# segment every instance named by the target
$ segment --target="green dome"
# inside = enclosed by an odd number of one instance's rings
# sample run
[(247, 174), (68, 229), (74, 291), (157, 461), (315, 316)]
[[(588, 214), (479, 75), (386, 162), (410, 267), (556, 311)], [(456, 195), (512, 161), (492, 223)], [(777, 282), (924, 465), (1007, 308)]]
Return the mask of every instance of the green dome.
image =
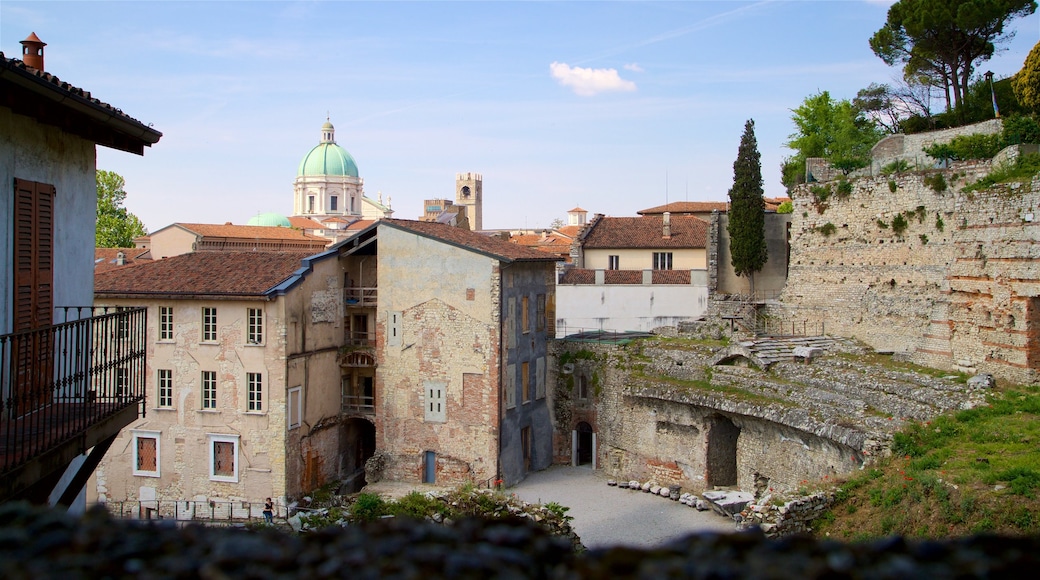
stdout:
[(356, 163), (352, 156), (343, 148), (337, 145), (334, 140), (334, 126), (327, 120), (322, 127), (322, 138), (320, 143), (316, 146), (304, 157), (299, 166), (297, 176), (343, 176), (358, 177), (358, 171)]
[(289, 220), (286, 216), (276, 213), (271, 212), (257, 215), (248, 220), (247, 225), (256, 226), (292, 227)]

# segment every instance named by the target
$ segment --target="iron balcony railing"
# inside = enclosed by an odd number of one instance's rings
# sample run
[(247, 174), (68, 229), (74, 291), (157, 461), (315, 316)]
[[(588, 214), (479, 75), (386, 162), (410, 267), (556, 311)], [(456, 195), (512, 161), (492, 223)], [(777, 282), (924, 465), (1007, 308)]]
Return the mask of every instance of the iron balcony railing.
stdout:
[[(239, 523), (252, 520), (263, 521), (263, 511), (265, 502), (200, 500), (174, 500), (141, 500), (109, 501), (101, 504), (114, 516), (123, 519), (143, 519), (209, 523)], [(275, 518), (282, 521), (289, 516), (289, 507), (274, 503), (272, 512)]]
[(374, 412), (374, 396), (361, 394), (349, 393), (342, 394), (341, 411), (346, 412)]
[(90, 307), (61, 307), (56, 310), (61, 323), (0, 336), (0, 473), (5, 473), (80, 436), (93, 426), (117, 414), (128, 406), (140, 404), (145, 398), (146, 308), (123, 309)]
[(377, 288), (373, 287), (353, 287), (343, 289), (343, 295), (344, 303), (349, 307), (361, 308), (366, 307), (376, 307), (378, 295)]
[(369, 347), (375, 345), (375, 332), (346, 331), (345, 345), (352, 347)]

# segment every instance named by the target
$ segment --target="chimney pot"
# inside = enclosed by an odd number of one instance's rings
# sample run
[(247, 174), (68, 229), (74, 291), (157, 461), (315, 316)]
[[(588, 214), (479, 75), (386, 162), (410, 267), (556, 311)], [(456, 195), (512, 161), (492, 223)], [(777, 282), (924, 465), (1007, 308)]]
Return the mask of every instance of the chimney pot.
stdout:
[(47, 44), (41, 41), (33, 31), (26, 39), (19, 42), (23, 45), (22, 54), (22, 60), (26, 66), (36, 69), (42, 72), (44, 71), (44, 47)]

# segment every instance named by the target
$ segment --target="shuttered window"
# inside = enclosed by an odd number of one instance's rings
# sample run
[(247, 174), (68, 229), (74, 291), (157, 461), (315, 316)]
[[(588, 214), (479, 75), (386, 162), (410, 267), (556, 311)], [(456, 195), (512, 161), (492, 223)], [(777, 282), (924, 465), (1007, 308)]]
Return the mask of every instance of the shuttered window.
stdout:
[(53, 319), (53, 212), (55, 188), (51, 185), (15, 179), (14, 237), (14, 279), (15, 285), (14, 332), (50, 325)]

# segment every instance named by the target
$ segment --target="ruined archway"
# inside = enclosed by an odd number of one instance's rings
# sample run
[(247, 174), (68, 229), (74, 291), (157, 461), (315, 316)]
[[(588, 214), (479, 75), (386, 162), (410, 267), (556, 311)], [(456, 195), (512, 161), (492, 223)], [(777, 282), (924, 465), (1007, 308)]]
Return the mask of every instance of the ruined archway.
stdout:
[(366, 484), (365, 471), (365, 462), (375, 454), (375, 425), (367, 419), (353, 418), (345, 421), (343, 428), (343, 462), (342, 466), (343, 482), (340, 493), (352, 493), (360, 491)]
[(741, 431), (729, 418), (719, 415), (711, 415), (707, 421), (706, 482), (709, 487), (737, 486), (737, 442)]
[(592, 463), (593, 457), (593, 428), (586, 422), (583, 421), (578, 423), (576, 430), (577, 432), (577, 465), (583, 465)]

